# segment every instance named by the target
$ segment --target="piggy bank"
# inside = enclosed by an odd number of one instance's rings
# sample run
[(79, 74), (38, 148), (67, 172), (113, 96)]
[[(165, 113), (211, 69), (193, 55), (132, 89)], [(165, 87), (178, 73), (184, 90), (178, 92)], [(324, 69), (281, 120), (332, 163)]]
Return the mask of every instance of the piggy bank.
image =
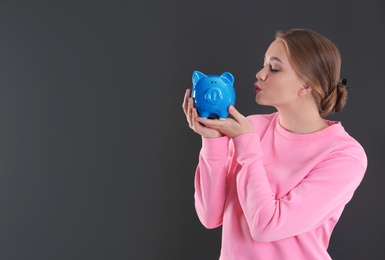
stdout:
[(199, 71), (194, 71), (192, 75), (192, 81), (193, 85), (192, 87), (191, 96), (194, 101), (194, 105), (200, 117), (205, 118), (218, 118), (222, 120), (226, 119), (228, 115), (228, 107), (235, 104), (236, 97), (234, 87), (233, 88), (234, 79), (233, 75), (229, 72), (225, 72), (220, 75), (206, 75)]

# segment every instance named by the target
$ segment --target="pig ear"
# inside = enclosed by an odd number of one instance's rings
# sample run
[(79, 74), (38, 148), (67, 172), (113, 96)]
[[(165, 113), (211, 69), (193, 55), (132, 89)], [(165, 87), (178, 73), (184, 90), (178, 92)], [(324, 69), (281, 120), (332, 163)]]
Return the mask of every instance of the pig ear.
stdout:
[(194, 71), (192, 75), (192, 80), (194, 87), (200, 79), (208, 77), (206, 75), (199, 71)]
[(221, 78), (225, 80), (225, 81), (229, 81), (231, 85), (232, 84), (234, 83), (234, 76), (229, 72), (223, 72), (225, 73), (221, 74)]

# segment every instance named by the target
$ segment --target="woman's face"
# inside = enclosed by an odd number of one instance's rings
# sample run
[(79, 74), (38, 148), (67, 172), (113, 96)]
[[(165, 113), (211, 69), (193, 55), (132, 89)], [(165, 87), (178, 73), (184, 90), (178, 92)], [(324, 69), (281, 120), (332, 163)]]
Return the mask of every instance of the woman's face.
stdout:
[(277, 39), (271, 43), (265, 55), (264, 64), (263, 68), (256, 74), (257, 81), (254, 85), (254, 89), (256, 94), (256, 102), (261, 105), (275, 106), (277, 109), (294, 106), (299, 100), (300, 92), (306, 85), (304, 81), (300, 78), (294, 70), (289, 61), (286, 49), (284, 44), (281, 39)]

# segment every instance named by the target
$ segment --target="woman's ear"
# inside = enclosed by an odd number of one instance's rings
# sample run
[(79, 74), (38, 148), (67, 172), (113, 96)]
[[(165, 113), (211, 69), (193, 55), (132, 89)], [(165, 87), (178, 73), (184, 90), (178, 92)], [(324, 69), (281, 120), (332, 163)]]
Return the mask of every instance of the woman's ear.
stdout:
[(304, 84), (300, 89), (298, 94), (299, 94), (300, 97), (305, 97), (309, 95), (311, 95), (312, 90), (311, 87), (306, 84)]

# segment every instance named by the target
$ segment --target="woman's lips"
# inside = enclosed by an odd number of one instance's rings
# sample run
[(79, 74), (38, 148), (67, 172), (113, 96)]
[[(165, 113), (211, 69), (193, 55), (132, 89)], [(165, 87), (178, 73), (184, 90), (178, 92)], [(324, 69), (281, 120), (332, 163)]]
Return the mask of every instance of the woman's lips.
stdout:
[(254, 84), (254, 90), (255, 94), (257, 94), (261, 91), (263, 90), (257, 85), (259, 84), (255, 83)]

